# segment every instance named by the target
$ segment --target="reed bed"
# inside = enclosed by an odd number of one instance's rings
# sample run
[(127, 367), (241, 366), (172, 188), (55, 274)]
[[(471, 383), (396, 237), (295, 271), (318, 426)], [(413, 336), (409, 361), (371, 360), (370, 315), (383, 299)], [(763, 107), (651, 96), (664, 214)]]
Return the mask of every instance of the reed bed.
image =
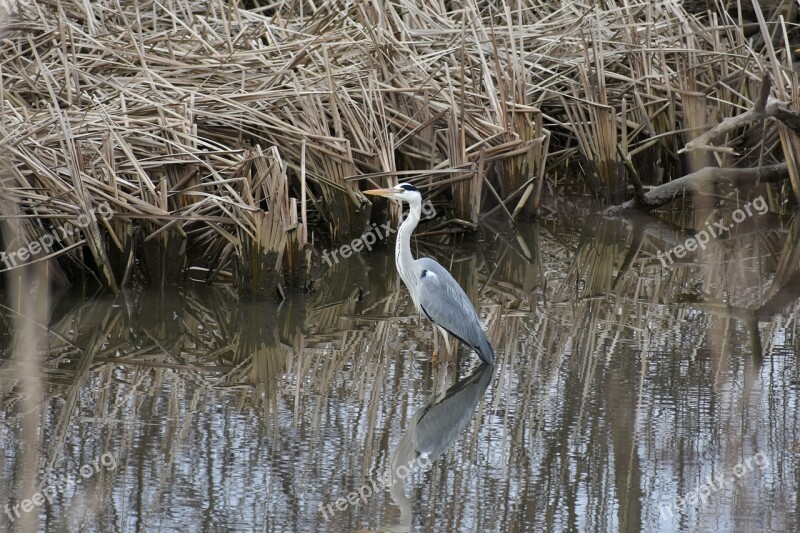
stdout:
[[(359, 189), (403, 180), (413, 182), (443, 205), (454, 232), (476, 227), (482, 216), (496, 214), (512, 221), (537, 215), (544, 204), (545, 176), (569, 175), (566, 185), (583, 181), (593, 195), (611, 204), (625, 199), (628, 161), (649, 185), (685, 174), (686, 158), (677, 154), (698, 128), (750, 108), (758, 93), (762, 70), (771, 69), (779, 97), (798, 97), (789, 46), (763, 47), (746, 38), (739, 20), (725, 12), (690, 15), (677, 1), (612, 3), (484, 2), (276, 2), (259, 6), (223, 1), (35, 1), (10, 4), (0, 43), (0, 142), (3, 189), (17, 207), (2, 218), (20, 218), (23, 226), (17, 242), (4, 242), (4, 250), (14, 250), (105, 206), (114, 216), (94, 218), (36, 259), (59, 257), (49, 274), (59, 282), (90, 276), (116, 292), (130, 283), (173, 284), (185, 279), (233, 279), (242, 294), (265, 298), (281, 285), (303, 285), (314, 277), (318, 248), (342, 244), (361, 234), (377, 216)], [(764, 129), (763, 135), (741, 130), (725, 140), (740, 154), (716, 154), (720, 166), (797, 158), (784, 155), (797, 140), (791, 130)], [(777, 11), (759, 26), (780, 38), (791, 33)]]

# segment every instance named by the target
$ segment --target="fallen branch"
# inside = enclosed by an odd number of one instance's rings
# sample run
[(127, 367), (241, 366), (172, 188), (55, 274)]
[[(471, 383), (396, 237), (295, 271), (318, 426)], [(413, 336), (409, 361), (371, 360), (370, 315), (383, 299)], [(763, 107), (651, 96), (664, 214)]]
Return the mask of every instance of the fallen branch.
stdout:
[(621, 204), (609, 207), (600, 212), (604, 215), (616, 215), (628, 211), (640, 209), (653, 209), (689, 192), (698, 192), (705, 191), (725, 181), (737, 187), (758, 182), (765, 183), (773, 183), (788, 179), (789, 175), (787, 163), (781, 163), (768, 166), (742, 169), (732, 168), (707, 167), (652, 189), (645, 193), (640, 200), (632, 199)]
[(782, 122), (796, 133), (800, 134), (800, 112), (792, 110), (789, 103), (780, 100), (769, 96), (772, 80), (770, 74), (764, 73), (758, 99), (752, 109), (734, 117), (728, 117), (714, 127), (687, 143), (678, 153), (682, 153), (703, 150), (722, 152), (734, 154), (734, 148), (711, 145), (713, 140), (750, 123), (763, 121), (769, 118), (774, 118)]
[[(730, 168), (706, 167), (643, 193), (637, 176), (629, 163), (629, 174), (634, 186), (634, 198), (618, 205), (611, 206), (600, 212), (605, 215), (613, 215), (632, 210), (650, 210), (659, 207), (688, 192), (700, 192), (714, 187), (724, 180), (738, 187), (758, 182), (773, 183), (788, 179), (790, 175), (787, 162), (768, 166), (738, 169)], [(768, 73), (764, 73), (758, 97), (752, 109), (735, 117), (730, 117), (686, 144), (678, 153), (706, 150), (730, 153), (734, 153), (734, 148), (711, 145), (713, 140), (748, 124), (772, 118), (780, 121), (800, 135), (800, 112), (792, 110), (790, 104), (769, 96), (773, 78)]]

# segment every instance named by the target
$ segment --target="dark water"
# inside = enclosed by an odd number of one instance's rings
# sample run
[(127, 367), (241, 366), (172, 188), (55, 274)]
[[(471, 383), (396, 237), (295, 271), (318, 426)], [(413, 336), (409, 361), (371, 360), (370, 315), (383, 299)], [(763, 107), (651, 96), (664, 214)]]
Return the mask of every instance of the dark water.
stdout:
[[(665, 268), (656, 256), (688, 236), (652, 219), (607, 220), (567, 217), (497, 233), (488, 228), (478, 239), (441, 242), (439, 237), (420, 241), (418, 252), (441, 260), (475, 300), (499, 357), (495, 369), (480, 367), (477, 357), (462, 348), (449, 366), (441, 355), (433, 361), (431, 325), (417, 320), (386, 247), (338, 262), (310, 294), (290, 294), (282, 304), (239, 302), (230, 287), (194, 285), (170, 293), (149, 292), (97, 297), (75, 291), (53, 295), (46, 324), (40, 324), (35, 352), (42, 356), (40, 397), (24, 399), (23, 361), (11, 358), (11, 334), (21, 319), (12, 309), (3, 308), (0, 438), (0, 528), (11, 531), (37, 515), (41, 531), (134, 531), (797, 531), (800, 484), (800, 372), (797, 367), (800, 227), (794, 220), (742, 224), (731, 234)], [(16, 518), (13, 507), (38, 493), (42, 504)]]

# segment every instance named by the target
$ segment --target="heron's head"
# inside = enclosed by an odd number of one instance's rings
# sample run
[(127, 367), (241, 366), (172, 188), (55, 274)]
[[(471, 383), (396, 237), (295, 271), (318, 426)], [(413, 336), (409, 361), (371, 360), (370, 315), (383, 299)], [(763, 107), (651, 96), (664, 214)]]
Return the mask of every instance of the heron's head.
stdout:
[(376, 189), (364, 191), (364, 194), (381, 196), (410, 203), (417, 202), (421, 202), (421, 194), (417, 188), (412, 185), (406, 183), (402, 183), (392, 188), (380, 189)]

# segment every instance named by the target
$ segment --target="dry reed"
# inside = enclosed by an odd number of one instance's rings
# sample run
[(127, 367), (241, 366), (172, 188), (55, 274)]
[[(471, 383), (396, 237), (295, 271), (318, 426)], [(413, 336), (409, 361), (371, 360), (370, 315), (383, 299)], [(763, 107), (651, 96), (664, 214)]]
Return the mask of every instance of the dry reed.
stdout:
[[(481, 213), (499, 213), (510, 219), (535, 215), (542, 206), (546, 171), (582, 171), (595, 196), (617, 203), (625, 194), (625, 158), (653, 185), (683, 174), (684, 165), (677, 152), (701, 124), (684, 117), (706, 102), (712, 121), (748, 109), (758, 91), (760, 70), (771, 67), (779, 95), (798, 94), (787, 48), (756, 50), (727, 12), (691, 16), (677, 1), (612, 3), (482, 2), (441, 3), (393, 2), (278, 2), (249, 11), (234, 1), (55, 2), (37, 0), (13, 4), (0, 47), (0, 149), (12, 172), (1, 185), (20, 208), (2, 216), (23, 218), (21, 245), (105, 203), (114, 213), (112, 220), (97, 220), (65, 240), (51, 256), (63, 254), (54, 277), (74, 279), (87, 271), (113, 290), (139, 279), (162, 285), (179, 282), (192, 266), (206, 278), (233, 277), (243, 294), (265, 295), (285, 280), (302, 285), (315, 262), (312, 245), (338, 245), (362, 233), (371, 219), (370, 205), (359, 190), (362, 184), (405, 180), (452, 198), (454, 229), (475, 228)], [(720, 163), (791, 159), (796, 188), (796, 136), (786, 129), (727, 139), (742, 155), (719, 155)]]

